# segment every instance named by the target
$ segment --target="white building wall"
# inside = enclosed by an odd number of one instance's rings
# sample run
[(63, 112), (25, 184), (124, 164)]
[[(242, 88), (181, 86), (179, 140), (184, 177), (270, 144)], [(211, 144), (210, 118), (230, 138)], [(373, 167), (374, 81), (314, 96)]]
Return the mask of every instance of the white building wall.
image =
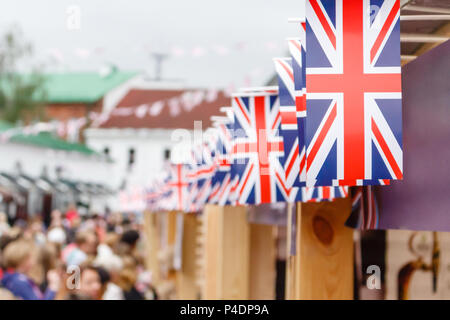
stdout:
[[(178, 142), (173, 140), (172, 134), (174, 130), (156, 129), (87, 129), (85, 133), (86, 142), (88, 146), (96, 150), (103, 150), (108, 147), (111, 157), (116, 165), (110, 175), (114, 185), (118, 187), (126, 180), (128, 189), (136, 187), (146, 187), (157, 176), (164, 164), (165, 149), (170, 149)], [(128, 168), (129, 151), (132, 147), (135, 151), (135, 163), (131, 169)]]

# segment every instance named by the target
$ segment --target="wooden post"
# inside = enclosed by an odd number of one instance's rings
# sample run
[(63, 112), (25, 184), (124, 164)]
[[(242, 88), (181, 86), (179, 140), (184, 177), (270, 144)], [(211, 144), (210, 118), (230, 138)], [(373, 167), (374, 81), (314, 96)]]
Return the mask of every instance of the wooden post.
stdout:
[(196, 262), (197, 234), (198, 222), (195, 214), (192, 213), (188, 214), (184, 214), (183, 224), (182, 259), (181, 269), (177, 273), (177, 295), (178, 299), (189, 300), (199, 299), (200, 293), (196, 281), (196, 267), (197, 269)]
[(297, 247), (295, 268), (293, 277), (296, 281), (295, 299), (307, 300), (312, 299), (353, 299), (353, 230), (343, 225), (351, 210), (350, 198), (345, 199), (337, 199), (332, 202), (310, 203), (299, 203), (297, 207), (297, 223), (299, 227), (297, 231)]
[(240, 207), (207, 205), (204, 211), (204, 215), (206, 228), (205, 235), (205, 274), (203, 294), (203, 299), (249, 299), (249, 286), (250, 236), (249, 225), (247, 221), (246, 207)]
[(292, 235), (293, 231), (292, 226), (292, 216), (293, 212), (292, 208), (293, 204), (288, 202), (287, 207), (287, 211), (286, 232), (287, 236), (286, 243), (286, 274), (285, 295), (285, 299), (288, 300), (295, 299), (294, 292), (294, 286), (296, 273), (295, 272), (295, 257), (291, 255), (292, 239)]
[(144, 212), (144, 225), (145, 243), (146, 257), (145, 259), (146, 269), (151, 271), (152, 277), (152, 285), (157, 286), (160, 280), (160, 271), (158, 257), (158, 234), (157, 217), (156, 213), (150, 212)]
[(251, 224), (250, 227), (250, 271), (249, 275), (250, 279), (249, 298), (255, 300), (271, 300), (275, 299), (276, 273), (276, 250), (275, 227), (271, 225)]
[(173, 261), (174, 247), (176, 239), (176, 233), (177, 217), (178, 211), (171, 211), (167, 213), (167, 224), (166, 228), (167, 232), (167, 252), (166, 252), (168, 259), (167, 264), (168, 262), (168, 280), (176, 282), (176, 272), (173, 267)]
[(160, 299), (170, 299), (175, 298), (176, 294), (175, 290), (176, 288), (176, 273), (173, 267), (173, 246), (175, 241), (176, 229), (176, 211), (172, 212), (161, 212), (155, 213), (154, 222), (153, 226), (154, 226), (155, 235), (153, 239), (153, 243), (149, 245), (149, 249), (156, 245), (157, 250), (156, 254), (157, 266), (157, 282), (154, 282), (155, 287)]

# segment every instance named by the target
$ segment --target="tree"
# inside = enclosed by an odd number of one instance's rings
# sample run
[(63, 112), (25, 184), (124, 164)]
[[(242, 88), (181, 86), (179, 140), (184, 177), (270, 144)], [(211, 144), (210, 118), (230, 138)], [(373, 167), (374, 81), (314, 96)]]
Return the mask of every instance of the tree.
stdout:
[(44, 117), (43, 110), (43, 103), (45, 100), (44, 79), (37, 68), (30, 68), (33, 70), (25, 75), (18, 72), (18, 66), (32, 56), (32, 46), (24, 40), (23, 36), (20, 30), (16, 28), (12, 28), (0, 37), (0, 117), (5, 120), (14, 124), (20, 121), (27, 123), (38, 120), (40, 120)]

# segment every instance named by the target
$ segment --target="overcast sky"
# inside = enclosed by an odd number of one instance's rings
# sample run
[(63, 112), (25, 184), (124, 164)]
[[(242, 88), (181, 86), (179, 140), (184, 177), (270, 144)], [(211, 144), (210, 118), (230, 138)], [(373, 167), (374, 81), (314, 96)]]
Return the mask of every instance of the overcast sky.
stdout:
[[(106, 63), (115, 63), (121, 69), (154, 72), (154, 61), (150, 57), (152, 52), (166, 52), (172, 55), (163, 65), (163, 77), (181, 79), (191, 86), (216, 86), (225, 87), (232, 83), (239, 87), (244, 84), (263, 85), (273, 72), (272, 58), (287, 54), (286, 37), (297, 36), (297, 25), (287, 22), (287, 18), (300, 16), (302, 0), (167, 0), (26, 0), (2, 1), (0, 8), (0, 29), (2, 33), (13, 24), (19, 25), (27, 39), (35, 46), (35, 60), (45, 61), (49, 70), (97, 70)], [(80, 9), (80, 26), (78, 30), (76, 11), (70, 11), (72, 5)]]

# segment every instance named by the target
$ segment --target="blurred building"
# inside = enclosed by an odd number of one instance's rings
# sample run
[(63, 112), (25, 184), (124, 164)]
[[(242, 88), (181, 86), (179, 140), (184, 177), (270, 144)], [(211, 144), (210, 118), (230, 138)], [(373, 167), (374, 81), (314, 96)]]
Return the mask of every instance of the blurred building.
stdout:
[(120, 94), (121, 90), (129, 80), (136, 76), (137, 72), (121, 71), (113, 69), (100, 72), (70, 72), (46, 74), (44, 83), (46, 95), (46, 113), (52, 119), (66, 121), (72, 118), (79, 118), (88, 115), (89, 111), (101, 112), (104, 106), (116, 103), (115, 97)]
[[(43, 216), (44, 220), (48, 220), (51, 210), (55, 209), (66, 210), (71, 203), (86, 211), (103, 213), (113, 192), (109, 182), (109, 174), (114, 163), (108, 157), (93, 150), (81, 144), (68, 142), (56, 137), (49, 132), (43, 132), (31, 134), (16, 132), (7, 140), (0, 143), (0, 152), (2, 156), (0, 162), (0, 211), (6, 212), (11, 219), (24, 218), (38, 214)], [(13, 126), (4, 122), (0, 122), (0, 134), (14, 130)]]
[[(42, 88), (32, 97), (44, 105), (44, 113), (49, 121), (55, 121), (59, 123), (58, 135), (69, 141), (76, 142), (82, 140), (82, 131), (90, 125), (91, 117), (91, 113), (99, 113), (110, 109), (118, 103), (128, 91), (135, 78), (139, 78), (139, 73), (130, 71), (122, 71), (113, 66), (107, 66), (96, 72), (63, 72), (42, 74)], [(26, 83), (28, 78), (32, 78), (30, 74), (23, 74), (21, 79)], [(4, 88), (9, 88), (6, 84)]]
[(171, 157), (170, 150), (179, 140), (180, 136), (193, 135), (195, 122), (197, 126), (204, 130), (211, 126), (211, 116), (220, 114), (220, 107), (229, 105), (230, 101), (223, 91), (212, 89), (188, 89), (158, 82), (145, 88), (139, 87), (132, 88), (110, 112), (107, 120), (97, 128), (90, 128), (85, 131), (85, 136), (87, 145), (97, 150), (101, 150), (112, 158), (116, 164), (114, 173), (110, 176), (114, 180), (113, 185), (123, 189), (127, 189), (146, 186), (160, 171), (165, 161)]

